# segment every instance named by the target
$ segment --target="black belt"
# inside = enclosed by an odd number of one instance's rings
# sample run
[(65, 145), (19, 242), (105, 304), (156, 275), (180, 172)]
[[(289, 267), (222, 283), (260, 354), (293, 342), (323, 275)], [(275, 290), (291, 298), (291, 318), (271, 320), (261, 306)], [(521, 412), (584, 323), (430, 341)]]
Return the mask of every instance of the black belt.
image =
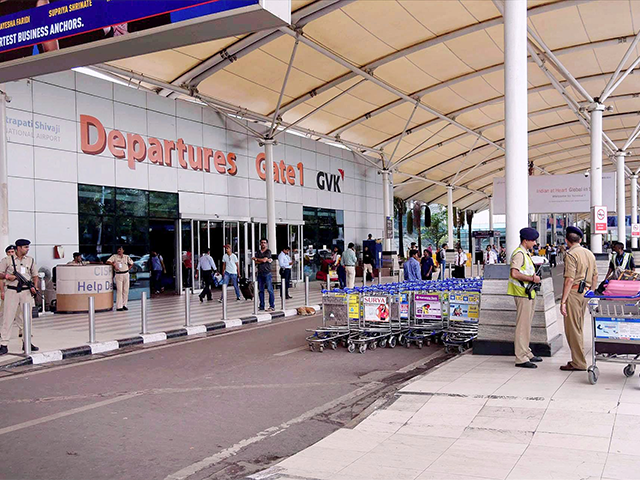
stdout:
[(11, 286), (7, 285), (6, 288), (12, 290), (14, 290), (18, 292), (29, 290), (29, 288), (25, 287), (24, 288), (20, 288), (16, 286)]
[(116, 271), (115, 274), (124, 274), (129, 273), (129, 271)]

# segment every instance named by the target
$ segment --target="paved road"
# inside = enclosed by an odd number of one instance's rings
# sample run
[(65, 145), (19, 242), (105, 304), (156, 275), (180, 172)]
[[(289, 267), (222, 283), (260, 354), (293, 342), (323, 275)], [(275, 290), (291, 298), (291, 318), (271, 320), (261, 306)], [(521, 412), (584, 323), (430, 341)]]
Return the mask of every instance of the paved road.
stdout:
[(420, 371), (397, 372), (429, 357), (432, 362), (441, 361), (438, 347), (381, 349), (363, 354), (349, 354), (343, 349), (314, 354), (304, 347), (305, 329), (319, 324), (320, 316), (281, 321), (218, 335), (129, 352), (125, 354), (0, 378), (0, 479), (165, 479), (239, 478), (268, 466), (279, 458), (295, 453), (349, 422), (373, 401)]

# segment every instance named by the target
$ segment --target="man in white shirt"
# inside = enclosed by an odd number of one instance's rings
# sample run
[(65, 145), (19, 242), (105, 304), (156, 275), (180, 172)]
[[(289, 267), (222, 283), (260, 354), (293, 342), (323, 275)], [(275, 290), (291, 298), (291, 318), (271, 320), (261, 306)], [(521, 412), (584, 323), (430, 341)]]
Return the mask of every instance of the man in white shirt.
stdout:
[(210, 249), (207, 249), (202, 255), (199, 262), (199, 268), (201, 272), (204, 285), (203, 289), (199, 296), (200, 301), (203, 302), (204, 297), (206, 296), (208, 301), (212, 301), (212, 296), (211, 287), (213, 284), (213, 275), (216, 270), (216, 266), (214, 261), (210, 254)]
[(485, 265), (487, 265), (496, 264), (498, 261), (498, 257), (496, 252), (492, 249), (491, 245), (488, 245), (485, 254)]
[(285, 280), (286, 299), (292, 299), (289, 293), (291, 274), (291, 266), (290, 250), (289, 246), (285, 246), (280, 253), (278, 257), (278, 260), (280, 268), (280, 273), (281, 277)]
[(467, 257), (463, 250), (461, 246), (458, 246), (454, 259), (454, 278), (465, 278), (465, 268), (467, 260)]
[[(222, 259), (222, 267), (224, 276), (223, 279), (223, 285), (229, 285), (230, 280), (232, 282), (236, 293), (237, 301), (241, 301), (241, 296), (238, 284), (238, 278), (239, 262), (237, 256), (232, 251), (230, 245), (224, 245), (225, 253)], [(222, 302), (222, 295), (219, 301)]]

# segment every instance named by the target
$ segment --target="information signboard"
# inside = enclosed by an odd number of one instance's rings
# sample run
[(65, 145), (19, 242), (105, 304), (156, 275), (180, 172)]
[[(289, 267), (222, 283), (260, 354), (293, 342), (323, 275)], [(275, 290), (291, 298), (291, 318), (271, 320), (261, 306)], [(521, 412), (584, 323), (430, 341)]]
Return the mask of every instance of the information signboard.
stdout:
[(389, 307), (386, 297), (363, 297), (363, 317), (365, 321), (376, 322), (384, 322), (389, 320)]
[(636, 238), (640, 237), (640, 224), (637, 223), (633, 223), (631, 227), (631, 236), (635, 238)]
[(640, 319), (636, 318), (595, 317), (595, 326), (596, 338), (600, 339), (623, 340), (640, 341)]
[(594, 233), (601, 233), (606, 234), (607, 232), (608, 217), (607, 206), (594, 206), (592, 214), (592, 220), (594, 227)]
[(442, 316), (442, 308), (439, 296), (437, 295), (417, 294), (414, 296), (415, 308), (415, 313), (416, 319), (423, 320), (439, 320)]
[(349, 294), (348, 297), (348, 318), (358, 320), (360, 315), (360, 311), (359, 296), (355, 294)]

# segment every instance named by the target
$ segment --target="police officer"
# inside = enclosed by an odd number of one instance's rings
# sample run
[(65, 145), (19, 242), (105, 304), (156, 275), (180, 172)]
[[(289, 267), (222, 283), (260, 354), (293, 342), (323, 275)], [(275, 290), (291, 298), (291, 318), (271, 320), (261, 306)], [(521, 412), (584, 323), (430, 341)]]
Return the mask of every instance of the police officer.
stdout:
[(613, 253), (612, 253), (608, 271), (605, 280), (607, 280), (611, 278), (618, 279), (625, 270), (635, 270), (635, 263), (632, 254), (624, 251), (624, 244), (616, 241), (612, 245)]
[(584, 295), (592, 286), (597, 284), (598, 274), (594, 254), (580, 245), (584, 233), (577, 227), (570, 226), (566, 230), (566, 241), (569, 249), (566, 253), (564, 263), (564, 281), (561, 305), (561, 313), (564, 317), (564, 324), (565, 334), (571, 353), (571, 361), (560, 367), (560, 370), (569, 371), (584, 371), (587, 367), (584, 350), (583, 339), (584, 317), (587, 304), (587, 300)]
[(534, 289), (527, 293), (527, 285), (541, 283), (540, 277), (535, 272), (535, 266), (528, 251), (534, 246), (539, 235), (535, 229), (529, 228), (524, 228), (520, 230), (521, 244), (512, 252), (510, 263), (510, 273), (507, 294), (514, 297), (517, 312), (514, 347), (516, 360), (515, 367), (530, 368), (537, 368), (536, 362), (541, 362), (542, 358), (534, 356), (530, 348), (531, 323), (534, 315), (536, 293)]
[(130, 279), (129, 270), (133, 263), (129, 256), (124, 254), (124, 248), (120, 245), (117, 250), (117, 254), (111, 256), (106, 263), (113, 266), (115, 275), (116, 293), (116, 307), (117, 311), (128, 310), (127, 304), (129, 291)]
[[(18, 239), (15, 243), (15, 255), (9, 255), (0, 262), (0, 280), (4, 280), (6, 287), (3, 305), (3, 321), (0, 333), (1, 338), (0, 355), (8, 354), (8, 344), (11, 338), (12, 325), (17, 322), (20, 329), (21, 327), (18, 322), (21, 317), (17, 313), (22, 311), (23, 305), (28, 303), (32, 308), (35, 303), (33, 297), (36, 293), (35, 287), (29, 288), (22, 281), (18, 279), (18, 275), (27, 281), (31, 280), (35, 286), (38, 280), (38, 271), (34, 259), (28, 256), (30, 241), (25, 239)], [(37, 347), (31, 345), (32, 351), (38, 351)]]

